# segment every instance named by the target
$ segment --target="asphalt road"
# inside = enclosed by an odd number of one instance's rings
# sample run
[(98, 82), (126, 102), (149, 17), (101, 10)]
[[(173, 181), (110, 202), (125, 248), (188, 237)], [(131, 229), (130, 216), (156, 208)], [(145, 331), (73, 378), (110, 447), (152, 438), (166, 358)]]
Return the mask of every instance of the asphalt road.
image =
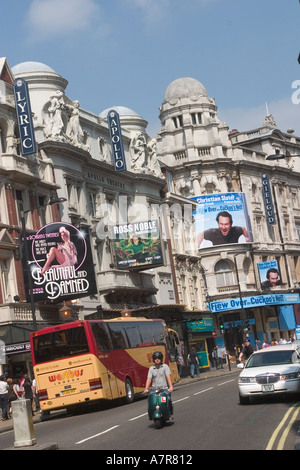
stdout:
[[(119, 406), (110, 404), (102, 404), (100, 408), (91, 410), (75, 415), (57, 414), (46, 421), (34, 424), (34, 434), (39, 445), (56, 442), (59, 450), (106, 450), (105, 458), (114, 458), (126, 451), (126, 455), (138, 457), (145, 450), (155, 453), (163, 451), (173, 455), (182, 453), (183, 458), (197, 450), (273, 450), (277, 449), (294, 450), (296, 434), (300, 424), (299, 412), (300, 399), (281, 399), (277, 398), (258, 400), (246, 406), (238, 404), (237, 375), (215, 378), (205, 381), (200, 381), (179, 387), (172, 394), (174, 409), (174, 422), (168, 424), (160, 430), (155, 429), (147, 414), (147, 399), (140, 399), (132, 404)], [(14, 436), (12, 431), (0, 435), (0, 449), (13, 448)], [(117, 464), (113, 461), (108, 463)]]

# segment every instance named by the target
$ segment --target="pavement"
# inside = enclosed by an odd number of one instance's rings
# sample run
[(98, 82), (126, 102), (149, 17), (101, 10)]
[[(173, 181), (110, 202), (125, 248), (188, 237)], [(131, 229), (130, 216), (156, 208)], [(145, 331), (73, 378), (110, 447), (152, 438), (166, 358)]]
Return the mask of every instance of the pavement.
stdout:
[[(218, 377), (230, 375), (234, 375), (240, 372), (240, 368), (238, 370), (235, 364), (231, 364), (230, 371), (228, 365), (224, 364), (224, 369), (218, 369), (212, 368), (205, 371), (200, 371), (200, 377), (195, 376), (193, 379), (191, 376), (185, 376), (180, 378), (179, 382), (174, 385), (174, 390), (179, 387), (185, 385), (199, 381), (202, 382), (210, 379), (214, 377)], [(45, 443), (39, 444), (38, 441), (35, 445), (31, 445), (24, 447), (12, 447), (5, 450), (54, 450), (58, 449), (58, 444), (54, 442)], [(10, 419), (2, 422), (0, 419), (0, 434), (10, 431), (14, 429), (13, 425), (13, 421), (14, 420)], [(35, 412), (33, 415), (33, 424), (40, 422), (40, 412)]]

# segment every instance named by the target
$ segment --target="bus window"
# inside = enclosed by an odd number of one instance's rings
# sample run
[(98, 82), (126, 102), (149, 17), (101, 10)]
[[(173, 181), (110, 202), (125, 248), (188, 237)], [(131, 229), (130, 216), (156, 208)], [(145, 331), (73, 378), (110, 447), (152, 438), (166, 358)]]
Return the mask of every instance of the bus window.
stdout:
[(34, 343), (35, 359), (36, 363), (40, 363), (76, 355), (81, 354), (88, 353), (89, 349), (85, 332), (84, 327), (75, 327), (77, 328), (67, 329), (63, 331), (56, 331), (38, 336), (33, 339)]
[(142, 338), (142, 344), (145, 346), (147, 346), (155, 344), (154, 341), (154, 334), (152, 328), (153, 322), (140, 322), (139, 326), (139, 330)]
[(96, 341), (99, 351), (103, 352), (104, 351), (108, 351), (112, 349), (112, 346), (110, 337), (107, 325), (105, 323), (99, 322), (95, 323), (91, 322), (90, 325)]
[(153, 321), (152, 324), (152, 328), (153, 340), (154, 344), (164, 344), (165, 342), (166, 336), (165, 327), (163, 323), (158, 321)]
[(139, 329), (138, 323), (132, 322), (131, 322), (125, 325), (124, 324), (129, 342), (129, 346), (132, 348), (141, 346), (142, 340), (141, 335)]
[(129, 348), (129, 344), (128, 340), (124, 326), (124, 324), (117, 322), (110, 322), (109, 325), (110, 334), (112, 339), (112, 345), (113, 349), (125, 349)]

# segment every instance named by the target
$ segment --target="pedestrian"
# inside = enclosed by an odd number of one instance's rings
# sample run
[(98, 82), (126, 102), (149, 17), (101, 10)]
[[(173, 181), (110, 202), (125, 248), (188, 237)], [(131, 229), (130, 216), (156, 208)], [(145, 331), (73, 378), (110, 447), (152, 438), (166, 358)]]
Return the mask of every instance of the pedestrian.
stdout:
[(152, 381), (152, 390), (158, 389), (162, 390), (163, 389), (167, 391), (169, 396), (169, 400), (170, 414), (171, 416), (173, 413), (173, 407), (171, 397), (171, 392), (173, 392), (173, 387), (171, 379), (171, 372), (169, 366), (163, 362), (163, 355), (161, 351), (157, 351), (153, 353), (152, 357), (154, 365), (149, 368), (148, 374), (145, 387), (144, 393), (147, 393), (149, 387)]
[(253, 353), (254, 351), (254, 347), (250, 344), (250, 340), (248, 336), (245, 340), (245, 345), (242, 350), (240, 354), (239, 359), (240, 361), (245, 360), (246, 362)]
[(8, 417), (11, 418), (12, 412), (12, 407), (11, 403), (16, 400), (18, 399), (18, 397), (15, 391), (14, 387), (15, 383), (14, 379), (10, 378), (7, 378), (7, 382), (9, 386), (8, 393)]
[(196, 371), (197, 377), (200, 377), (199, 362), (198, 357), (196, 351), (194, 347), (192, 347), (189, 355), (190, 367), (190, 374), (193, 379)]
[(213, 363), (216, 369), (218, 369), (218, 348), (216, 345), (213, 349), (212, 353)]
[(3, 375), (1, 375), (0, 378), (0, 403), (2, 414), (2, 421), (8, 420), (8, 392), (9, 386)]
[(24, 391), (24, 397), (25, 399), (29, 399), (31, 402), (31, 409), (33, 413), (32, 403), (33, 405), (33, 390), (32, 383), (29, 377), (27, 376), (25, 376), (23, 385)]
[(181, 377), (182, 372), (182, 368), (184, 364), (183, 356), (179, 355), (176, 357), (176, 361), (178, 370), (179, 377)]
[(258, 337), (255, 341), (256, 345), (256, 350), (258, 350), (262, 349), (262, 343), (260, 339)]
[(40, 405), (39, 401), (38, 392), (36, 384), (36, 382), (35, 377), (32, 382), (33, 394), (35, 406), (35, 411), (40, 411)]
[(223, 356), (224, 352), (220, 349), (217, 347), (218, 362), (220, 366), (221, 369), (224, 369), (223, 364)]

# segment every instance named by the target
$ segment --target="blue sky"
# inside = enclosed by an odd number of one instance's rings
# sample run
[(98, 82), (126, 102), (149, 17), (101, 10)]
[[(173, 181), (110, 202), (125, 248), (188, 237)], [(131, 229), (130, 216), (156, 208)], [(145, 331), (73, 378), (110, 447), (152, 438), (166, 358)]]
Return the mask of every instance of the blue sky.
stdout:
[(225, 121), (231, 129), (248, 130), (258, 127), (263, 123), (266, 113), (266, 103), (281, 130), (295, 129), (295, 135), (300, 135), (300, 91), (294, 104), (292, 98), (300, 87), (300, 66), (296, 60), (300, 51), (299, 31), (300, 5), (297, 0), (58, 0), (11, 0), (1, 4), (1, 56), (6, 57), (11, 67), (21, 62), (36, 61), (45, 63), (70, 82), (65, 93), (73, 100), (78, 99), (82, 108), (97, 114), (111, 106), (125, 106), (134, 110), (149, 122), (148, 131), (152, 136), (159, 131), (160, 123), (158, 116), (167, 86), (175, 79), (188, 76), (199, 80), (205, 87), (209, 96), (215, 98), (219, 118)]

